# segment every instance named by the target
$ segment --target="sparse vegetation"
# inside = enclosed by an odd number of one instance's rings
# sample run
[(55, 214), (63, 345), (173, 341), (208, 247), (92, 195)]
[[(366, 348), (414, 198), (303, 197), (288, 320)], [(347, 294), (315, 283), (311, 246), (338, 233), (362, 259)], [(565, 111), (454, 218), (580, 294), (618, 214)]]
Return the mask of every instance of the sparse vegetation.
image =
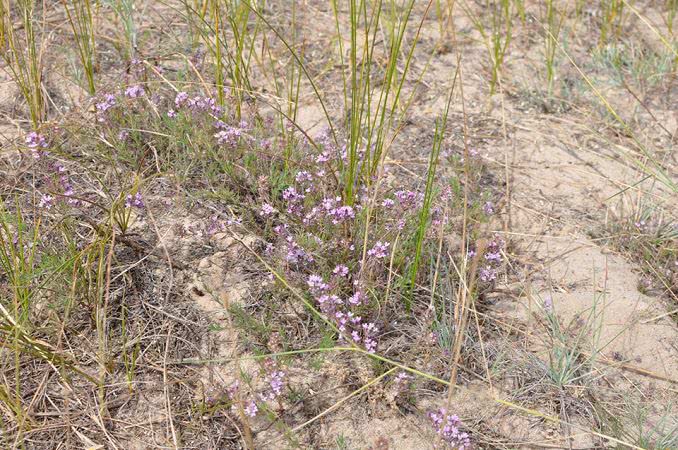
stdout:
[(677, 2), (579, 1), (316, 0), (305, 2), (270, 0), (60, 0), (0, 0), (1, 103), (0, 206), (0, 445), (4, 448), (372, 448), (673, 448), (678, 442), (675, 412), (678, 326), (678, 242), (675, 98), (676, 42), (673, 26)]

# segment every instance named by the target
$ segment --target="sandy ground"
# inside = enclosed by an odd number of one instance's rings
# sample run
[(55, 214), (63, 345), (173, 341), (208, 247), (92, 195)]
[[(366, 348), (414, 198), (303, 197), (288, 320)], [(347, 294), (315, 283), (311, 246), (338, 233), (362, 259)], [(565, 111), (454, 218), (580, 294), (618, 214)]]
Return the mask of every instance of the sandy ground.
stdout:
[[(534, 39), (530, 25), (516, 32), (500, 92), (489, 98), (485, 49), (471, 23), (459, 10), (454, 18), (461, 55), (464, 109), (457, 94), (451, 114), (452, 141), (459, 142), (463, 111), (469, 118), (473, 145), (503, 185), (496, 186), (508, 197), (496, 232), (511, 242), (512, 271), (501, 279), (488, 311), (493, 319), (528, 332), (515, 340), (538, 359), (547, 360), (549, 339), (535, 317), (546, 300), (563, 323), (578, 325), (594, 307), (598, 315), (595, 330), (600, 371), (607, 395), (615, 401), (629, 390), (639, 394), (646, 402), (664, 405), (675, 402), (678, 367), (678, 326), (666, 313), (676, 306), (665, 296), (651, 296), (638, 291), (643, 279), (637, 265), (593, 236), (619, 208), (641, 194), (653, 197), (667, 209), (678, 207), (678, 197), (663, 186), (649, 181), (636, 183), (644, 176), (628, 159), (636, 155), (626, 141), (576, 107), (553, 115), (530, 103), (523, 87), (534, 84), (533, 69), (539, 65), (542, 41)], [(229, 235), (215, 235), (210, 250), (196, 257), (197, 243), (187, 242), (185, 236), (171, 231), (195, 220), (188, 213), (181, 223), (171, 217), (160, 218), (164, 246), (195, 270), (178, 270), (177, 283), (202, 314), (205, 322), (219, 326), (203, 343), (200, 352), (213, 358), (232, 359), (240, 356), (238, 337), (226, 308), (251, 301), (264, 280), (243, 271), (241, 262), (248, 259), (246, 251)], [(297, 433), (301, 448), (338, 448), (339, 436), (348, 444), (345, 448), (378, 449), (430, 449), (435, 440), (424, 412), (443, 403), (444, 393), (421, 389), (415, 412), (382, 402), (389, 397), (388, 388), (379, 386), (358, 400), (352, 399)], [(554, 424), (501, 405), (495, 400), (511, 394), (509, 386), (499, 381), (493, 390), (483, 382), (472, 382), (460, 387), (451, 404), (456, 412), (501, 448), (604, 448), (603, 440), (581, 430), (592, 428), (590, 413), (571, 410), (558, 416), (573, 427)], [(453, 50), (427, 55), (438, 40), (437, 21), (428, 19), (422, 30), (422, 41), (412, 67), (416, 74), (426, 69), (412, 107), (412, 116), (391, 150), (389, 165), (407, 170), (415, 181), (424, 175), (429, 136), (433, 117), (442, 109), (446, 92), (457, 69), (457, 53)], [(290, 374), (290, 384), (299, 383), (318, 393), (309, 412), (289, 414), (295, 419), (319, 413), (352, 392), (344, 383), (354, 375), (363, 383), (369, 380), (369, 368), (356, 358), (341, 355), (325, 366), (330, 377), (306, 370), (303, 363)], [(676, 93), (675, 78), (661, 99), (649, 97), (654, 115), (673, 136), (666, 136), (615, 87), (603, 90), (625, 117), (633, 118), (657, 148), (668, 150), (667, 174), (678, 183), (674, 149), (678, 115), (666, 97)], [(235, 372), (252, 366), (251, 361), (237, 361), (195, 371), (203, 392), (218, 392), (236, 379)], [(281, 448), (284, 434), (261, 421), (254, 424), (258, 449)], [(301, 110), (299, 122), (312, 133), (321, 128), (320, 109), (310, 101)], [(305, 13), (310, 32), (332, 14), (318, 2), (309, 2)], [(4, 115), (16, 114), (9, 106), (18, 96), (4, 77), (0, 81), (0, 102)], [(638, 22), (632, 28), (650, 48), (662, 47)], [(587, 49), (584, 38), (569, 44), (575, 58)], [(153, 448), (145, 438), (128, 440), (126, 448)], [(0, 133), (8, 139), (16, 133), (16, 124), (0, 123)], [(577, 77), (576, 72), (563, 61), (559, 77)], [(317, 29), (318, 47), (328, 38), (327, 30)], [(167, 429), (153, 429), (154, 439), (167, 438)], [(255, 236), (240, 236), (251, 246), (257, 241)], [(655, 10), (647, 9), (649, 19), (657, 21)], [(328, 88), (327, 96), (339, 95)], [(545, 405), (546, 415), (554, 411)]]

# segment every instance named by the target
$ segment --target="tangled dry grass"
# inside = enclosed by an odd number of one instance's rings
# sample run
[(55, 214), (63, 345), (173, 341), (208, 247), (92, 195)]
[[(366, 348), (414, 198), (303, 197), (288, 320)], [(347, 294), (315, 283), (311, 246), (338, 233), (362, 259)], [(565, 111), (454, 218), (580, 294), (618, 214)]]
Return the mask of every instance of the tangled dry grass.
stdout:
[(676, 76), (675, 1), (372, 1), (126, 0), (0, 1), (2, 56), (0, 186), (0, 441), (5, 448), (370, 448), (672, 448), (678, 446), (678, 424), (674, 410), (678, 347), (678, 231), (676, 219)]

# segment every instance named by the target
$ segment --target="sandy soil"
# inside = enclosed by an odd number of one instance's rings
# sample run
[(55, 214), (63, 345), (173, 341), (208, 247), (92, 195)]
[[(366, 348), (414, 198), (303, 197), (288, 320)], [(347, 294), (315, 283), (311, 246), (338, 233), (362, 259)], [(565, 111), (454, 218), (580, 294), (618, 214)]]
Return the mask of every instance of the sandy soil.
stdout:
[[(469, 121), (471, 142), (498, 181), (496, 188), (506, 198), (494, 231), (510, 242), (510, 267), (488, 299), (488, 322), (494, 327), (521, 331), (489, 339), (488, 346), (510, 341), (517, 353), (534, 356), (532, 363), (547, 361), (551, 342), (543, 323), (543, 304), (550, 304), (561, 322), (573, 330), (581, 329), (589, 312), (596, 310), (595, 326), (588, 337), (598, 345), (597, 367), (601, 396), (613, 404), (638, 397), (648, 404), (665, 405), (678, 401), (678, 325), (667, 313), (676, 307), (669, 297), (640, 292), (642, 277), (638, 265), (595, 236), (608, 220), (640, 195), (649, 196), (668, 210), (678, 208), (678, 196), (651, 179), (638, 183), (644, 176), (628, 157), (638, 157), (625, 137), (583, 107), (567, 105), (554, 113), (527, 94), (538, 85), (534, 75), (539, 67), (543, 42), (536, 38), (534, 21), (516, 30), (499, 93), (488, 97), (487, 52), (471, 21), (457, 8), (453, 21), (458, 37), (443, 39), (446, 50), (428, 55), (440, 42), (436, 19), (425, 19), (419, 48), (413, 63), (413, 73), (425, 72), (418, 87), (413, 76), (405, 89), (416, 90), (409, 120), (391, 149), (388, 164), (394, 178), (406, 177), (416, 185), (424, 175), (433, 117), (439, 113), (457, 67), (456, 44), (461, 51), (464, 99), (457, 93), (452, 109), (450, 146), (459, 145), (464, 113)], [(303, 424), (341, 400), (341, 406), (296, 431), (299, 448), (429, 449), (436, 440), (425, 413), (445, 403), (446, 393), (424, 384), (415, 389), (416, 406), (402, 407), (388, 384), (378, 385), (357, 398), (344, 399), (371, 379), (371, 369), (362, 358), (339, 354), (325, 361), (322, 371), (311, 370), (312, 357), (295, 364), (289, 375), (289, 383), (314, 394), (305, 405), (286, 405), (282, 414), (288, 423)], [(229, 362), (198, 368), (193, 372), (194, 395), (218, 396), (243, 373), (257, 368), (240, 337), (227, 308), (256, 302), (259, 290), (268, 282), (258, 264), (234, 237), (221, 233), (209, 238), (209, 245), (178, 230), (188, 228), (197, 218), (185, 209), (158, 218), (162, 245), (184, 266), (173, 273), (180, 294), (195, 304), (201, 324), (210, 326), (212, 331), (197, 339), (195, 356)], [(517, 388), (512, 373), (501, 373), (492, 385), (476, 379), (460, 386), (450, 406), (483, 441), (477, 448), (608, 448), (610, 442), (586, 432), (598, 423), (585, 398), (576, 398), (569, 407), (553, 398), (540, 404), (524, 400), (521, 406), (560, 418), (561, 424), (500, 404), (497, 399), (510, 398)], [(656, 149), (666, 152), (667, 174), (678, 183), (675, 149), (678, 115), (672, 102), (677, 90), (674, 76), (667, 85), (647, 94), (648, 103), (664, 130), (623, 91), (602, 79), (602, 91)], [(320, 54), (330, 35), (319, 25), (333, 19), (323, 2), (303, 2), (310, 54)], [(171, 441), (168, 427), (150, 426), (142, 433), (131, 431), (125, 448), (157, 448)], [(284, 448), (285, 432), (267, 425), (265, 417), (253, 422), (257, 449)], [(148, 411), (130, 412), (130, 421), (155, 410), (144, 422), (161, 422), (169, 417), (161, 395), (148, 395)], [(322, 127), (321, 111), (307, 96), (298, 121), (313, 134)], [(17, 102), (17, 94), (4, 75), (0, 80), (1, 113), (8, 116), (21, 115), (9, 106)], [(629, 27), (649, 48), (662, 49), (655, 36), (635, 20)], [(323, 79), (327, 97), (337, 99), (340, 93), (335, 73)], [(567, 47), (575, 59), (586, 54), (588, 43), (584, 35)], [(562, 60), (558, 80), (577, 78), (578, 73)], [(0, 136), (15, 138), (17, 126), (8, 121), (0, 124)], [(653, 23), (662, 23), (651, 6), (643, 10)], [(64, 102), (77, 104), (77, 93), (61, 93)], [(249, 246), (257, 246), (257, 236), (238, 236)], [(425, 5), (419, 5), (414, 21), (421, 17)], [(101, 443), (90, 435), (91, 449)], [(281, 309), (280, 314), (295, 314), (294, 310)], [(158, 277), (167, 275), (166, 269), (159, 269)], [(528, 11), (539, 16), (535, 6)]]

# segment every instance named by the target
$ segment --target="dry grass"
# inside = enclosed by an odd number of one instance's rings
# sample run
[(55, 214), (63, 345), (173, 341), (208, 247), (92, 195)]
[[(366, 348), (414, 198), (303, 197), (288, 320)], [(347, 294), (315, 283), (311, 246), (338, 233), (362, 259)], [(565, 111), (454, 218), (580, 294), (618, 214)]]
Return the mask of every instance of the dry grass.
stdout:
[[(459, 417), (475, 448), (672, 448), (678, 441), (678, 421), (671, 406), (676, 399), (678, 261), (676, 203), (676, 41), (672, 24), (677, 2), (490, 1), (372, 2), (301, 2), (214, 0), (11, 2), (0, 0), (4, 65), (0, 92), (3, 140), (0, 163), (0, 441), (5, 448), (422, 448), (463, 443), (439, 433), (426, 415), (443, 407)], [(325, 214), (323, 201), (338, 196), (346, 209)], [(344, 306), (328, 307), (321, 294), (340, 296)], [(362, 316), (362, 323), (343, 322), (338, 312)], [(311, 286), (311, 275), (319, 275), (326, 287)], [(356, 306), (348, 302), (355, 291), (365, 296)]]

